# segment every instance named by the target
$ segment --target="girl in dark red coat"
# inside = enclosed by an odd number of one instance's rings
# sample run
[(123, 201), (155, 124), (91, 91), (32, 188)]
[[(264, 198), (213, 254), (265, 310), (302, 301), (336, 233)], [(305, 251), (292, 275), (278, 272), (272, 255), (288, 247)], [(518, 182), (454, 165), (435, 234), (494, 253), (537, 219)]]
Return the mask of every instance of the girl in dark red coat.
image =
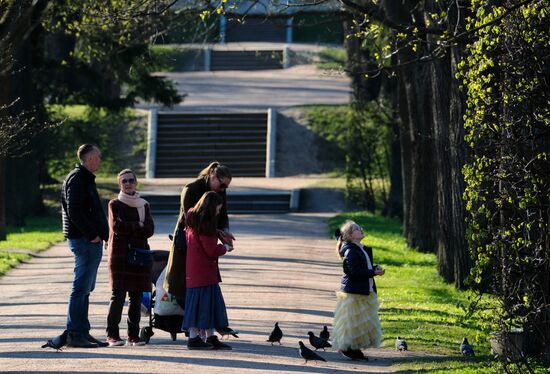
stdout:
[[(229, 244), (218, 244), (217, 231), (217, 222), (223, 203), (222, 196), (210, 190), (204, 194), (193, 208), (189, 210), (186, 219), (187, 252), (186, 267), (186, 292), (184, 320), (182, 328), (189, 331), (188, 349), (232, 349), (229, 345), (220, 342), (214, 332), (217, 326), (228, 326), (228, 322), (225, 304), (219, 285), (221, 279), (217, 259), (233, 249)], [(199, 335), (200, 330), (204, 330), (207, 340), (203, 342)]]
[(125, 169), (119, 173), (117, 178), (120, 188), (120, 192), (117, 199), (110, 200), (108, 208), (110, 233), (108, 249), (109, 255), (109, 270), (112, 293), (107, 320), (107, 342), (111, 346), (124, 345), (124, 341), (119, 336), (119, 325), (127, 292), (129, 296), (128, 316), (127, 320), (128, 328), (127, 332), (128, 336), (126, 345), (141, 345), (146, 344), (139, 339), (139, 325), (141, 313), (141, 304), (142, 292), (151, 290), (151, 268), (131, 265), (127, 262), (129, 246), (136, 248), (149, 249), (147, 239), (154, 234), (154, 224), (150, 212), (149, 205), (146, 200), (142, 199), (136, 191), (137, 178), (133, 170)]

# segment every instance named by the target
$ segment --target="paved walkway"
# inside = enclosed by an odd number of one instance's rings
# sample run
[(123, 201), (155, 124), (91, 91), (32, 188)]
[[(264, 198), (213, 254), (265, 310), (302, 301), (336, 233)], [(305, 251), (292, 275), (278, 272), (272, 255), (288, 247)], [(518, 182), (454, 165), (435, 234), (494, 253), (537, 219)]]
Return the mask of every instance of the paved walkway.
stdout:
[[(334, 349), (319, 353), (329, 362), (304, 364), (297, 354), (298, 340), (306, 340), (309, 329), (317, 334), (325, 324), (331, 327), (335, 300), (334, 291), (339, 285), (340, 268), (334, 252), (334, 242), (326, 237), (326, 214), (289, 214), (282, 215), (231, 216), (232, 229), (237, 238), (235, 252), (220, 260), (223, 281), (222, 288), (227, 304), (230, 323), (233, 328), (240, 331), (240, 339), (233, 338), (228, 342), (235, 348), (231, 351), (187, 351), (183, 336), (173, 343), (168, 333), (157, 329), (148, 346), (89, 349), (67, 349), (61, 352), (40, 348), (41, 344), (64, 330), (68, 295), (72, 274), (72, 259), (65, 243), (57, 245), (0, 278), (0, 371), (55, 372), (177, 373), (198, 371), (247, 373), (268, 371), (314, 373), (389, 372), (392, 357), (404, 357), (391, 349), (368, 350), (371, 361), (367, 363), (358, 363), (345, 360)], [(109, 292), (105, 255), (98, 276), (97, 288), (91, 296), (90, 315), (94, 336), (104, 339)], [(151, 241), (152, 249), (166, 249), (168, 245), (167, 233), (171, 232), (176, 217), (158, 217), (156, 234)], [(281, 346), (272, 346), (265, 341), (275, 321), (279, 322), (285, 334)]]
[[(249, 71), (169, 72), (158, 73), (173, 81), (178, 91), (187, 95), (181, 103), (172, 107), (173, 111), (186, 111), (199, 112), (203, 111), (242, 112), (248, 110), (263, 110), (269, 107), (280, 108), (301, 105), (314, 105), (328, 104), (332, 105), (349, 104), (351, 95), (350, 79), (344, 75), (336, 72), (319, 70), (314, 65), (300, 65), (288, 69)], [(140, 103), (137, 107), (142, 108), (159, 107), (154, 104)]]

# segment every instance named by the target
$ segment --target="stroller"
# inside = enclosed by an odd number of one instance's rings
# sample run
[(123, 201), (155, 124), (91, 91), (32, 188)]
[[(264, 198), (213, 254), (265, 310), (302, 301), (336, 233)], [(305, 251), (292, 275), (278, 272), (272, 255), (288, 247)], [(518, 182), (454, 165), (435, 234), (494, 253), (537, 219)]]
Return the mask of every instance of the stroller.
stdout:
[(181, 329), (183, 320), (183, 314), (177, 314), (163, 315), (156, 313), (155, 304), (160, 303), (161, 300), (157, 300), (158, 293), (156, 285), (167, 264), (169, 255), (169, 251), (163, 250), (153, 250), (152, 280), (153, 285), (151, 293), (144, 293), (142, 304), (149, 319), (149, 325), (141, 328), (139, 338), (148, 344), (151, 338), (154, 334), (153, 328), (157, 328), (170, 333), (172, 340), (176, 342), (177, 334), (186, 332)]

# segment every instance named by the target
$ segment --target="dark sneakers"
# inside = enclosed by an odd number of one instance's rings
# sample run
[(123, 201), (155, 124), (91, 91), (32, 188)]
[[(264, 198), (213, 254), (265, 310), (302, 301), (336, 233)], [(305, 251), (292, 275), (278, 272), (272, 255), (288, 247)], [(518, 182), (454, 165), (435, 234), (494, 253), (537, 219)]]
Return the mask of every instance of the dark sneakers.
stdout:
[(70, 333), (69, 333), (67, 337), (67, 346), (69, 347), (82, 348), (97, 348), (98, 344), (88, 341), (84, 336), (80, 335), (74, 335)]
[(90, 342), (98, 345), (98, 347), (106, 347), (110, 345), (106, 342), (103, 342), (98, 340), (88, 333), (85, 338), (86, 338), (86, 340)]
[(217, 336), (216, 335), (212, 335), (206, 339), (206, 342), (210, 344), (217, 350), (230, 350), (233, 348), (227, 344), (220, 342)]
[(211, 343), (203, 342), (202, 340), (198, 335), (197, 337), (188, 339), (187, 348), (190, 350), (209, 350), (214, 349), (214, 347)]

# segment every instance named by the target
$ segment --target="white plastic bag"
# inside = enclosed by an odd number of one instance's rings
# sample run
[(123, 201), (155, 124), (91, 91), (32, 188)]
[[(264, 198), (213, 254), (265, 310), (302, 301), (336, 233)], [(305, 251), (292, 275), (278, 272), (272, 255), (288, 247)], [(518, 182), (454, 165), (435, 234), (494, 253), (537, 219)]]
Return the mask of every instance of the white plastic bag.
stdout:
[(164, 269), (158, 278), (155, 286), (156, 291), (154, 307), (154, 313), (162, 316), (175, 315), (183, 315), (184, 313), (183, 309), (179, 305), (176, 300), (176, 297), (168, 293), (163, 287), (166, 271), (166, 267)]

